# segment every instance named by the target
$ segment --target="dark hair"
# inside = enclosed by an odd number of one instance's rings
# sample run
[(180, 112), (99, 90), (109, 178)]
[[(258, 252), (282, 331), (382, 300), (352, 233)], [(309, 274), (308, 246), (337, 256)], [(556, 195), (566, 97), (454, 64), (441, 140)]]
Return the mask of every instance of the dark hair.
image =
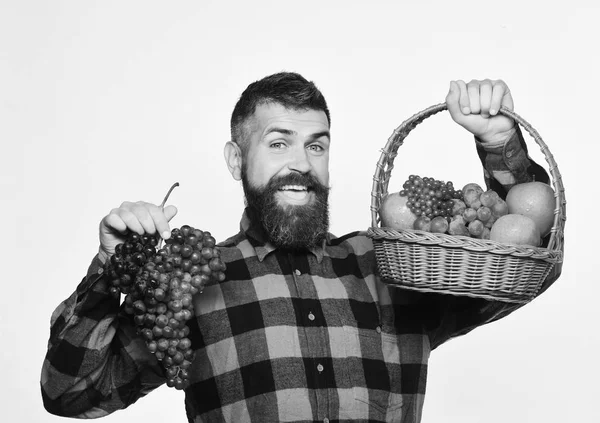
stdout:
[(243, 92), (235, 106), (231, 118), (231, 139), (241, 147), (244, 153), (247, 147), (244, 141), (246, 137), (245, 126), (247, 119), (253, 115), (257, 106), (267, 103), (276, 103), (293, 110), (320, 110), (325, 113), (329, 124), (331, 124), (330, 115), (324, 96), (312, 81), (308, 81), (298, 73), (288, 72), (281, 72), (263, 78), (250, 84)]

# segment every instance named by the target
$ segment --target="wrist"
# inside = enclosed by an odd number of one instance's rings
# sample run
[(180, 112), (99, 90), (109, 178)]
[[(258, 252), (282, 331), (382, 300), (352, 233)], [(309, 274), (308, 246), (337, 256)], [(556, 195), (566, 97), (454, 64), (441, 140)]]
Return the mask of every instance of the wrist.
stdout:
[(505, 145), (508, 141), (514, 137), (517, 131), (515, 126), (506, 131), (493, 133), (494, 134), (487, 134), (477, 137), (480, 142), (486, 147), (500, 147)]
[(105, 264), (110, 257), (110, 256), (100, 245), (98, 252), (98, 257), (102, 264)]

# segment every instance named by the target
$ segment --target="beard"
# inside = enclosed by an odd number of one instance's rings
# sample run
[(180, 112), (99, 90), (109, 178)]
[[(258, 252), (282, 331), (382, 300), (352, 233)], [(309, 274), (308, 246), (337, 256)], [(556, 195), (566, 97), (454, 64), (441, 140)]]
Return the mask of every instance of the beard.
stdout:
[[(249, 217), (252, 223), (261, 227), (267, 235), (269, 241), (276, 247), (290, 249), (303, 249), (317, 247), (323, 242), (328, 231), (329, 223), (328, 197), (329, 188), (321, 184), (313, 175), (294, 173), (280, 177), (274, 177), (263, 187), (252, 187), (248, 179), (244, 168), (242, 174), (242, 181), (247, 206), (250, 210)], [(276, 195), (281, 187), (286, 185), (302, 185), (307, 187), (308, 191), (314, 193), (314, 202), (304, 205), (279, 204)]]

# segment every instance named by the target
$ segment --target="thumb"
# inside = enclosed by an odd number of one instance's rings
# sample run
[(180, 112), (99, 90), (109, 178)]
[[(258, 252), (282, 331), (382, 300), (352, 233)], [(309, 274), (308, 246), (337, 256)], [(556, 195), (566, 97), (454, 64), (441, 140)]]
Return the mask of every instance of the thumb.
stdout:
[(459, 102), (460, 96), (460, 89), (456, 81), (451, 81), (450, 84), (449, 91), (446, 97), (446, 104), (449, 112), (452, 117), (456, 120), (456, 118), (462, 116), (463, 114), (461, 110)]
[(165, 206), (163, 210), (165, 216), (167, 220), (168, 221), (169, 221), (176, 215), (178, 211), (176, 207), (172, 205), (168, 205), (170, 206)]

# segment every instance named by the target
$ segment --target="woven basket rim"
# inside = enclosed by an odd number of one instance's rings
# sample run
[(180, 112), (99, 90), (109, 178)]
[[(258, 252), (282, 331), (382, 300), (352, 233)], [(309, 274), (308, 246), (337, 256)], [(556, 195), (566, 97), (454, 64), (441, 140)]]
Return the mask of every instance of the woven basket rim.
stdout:
[(509, 255), (517, 257), (529, 257), (533, 259), (543, 260), (552, 263), (558, 263), (562, 262), (563, 254), (562, 250), (554, 250), (546, 248), (533, 246), (502, 243), (496, 241), (443, 233), (434, 233), (420, 230), (410, 229), (394, 229), (386, 227), (372, 227), (367, 230), (367, 235), (373, 239), (397, 240), (407, 243), (416, 243), (426, 245), (434, 245), (447, 248), (458, 248), (469, 251), (482, 252), (486, 252), (499, 255)]

